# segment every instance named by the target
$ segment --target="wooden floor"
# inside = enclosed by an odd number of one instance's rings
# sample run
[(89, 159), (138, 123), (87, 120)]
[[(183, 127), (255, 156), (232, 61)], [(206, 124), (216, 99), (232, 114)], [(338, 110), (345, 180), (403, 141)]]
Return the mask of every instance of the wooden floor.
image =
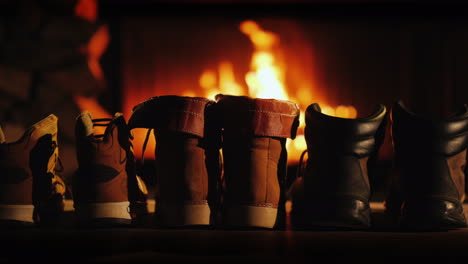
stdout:
[[(230, 230), (208, 229), (159, 229), (150, 227), (104, 228), (79, 228), (69, 225), (52, 228), (24, 227), (0, 229), (0, 262), (21, 262), (32, 258), (36, 261), (68, 263), (162, 263), (183, 261), (187, 263), (238, 263), (242, 261), (266, 261), (270, 263), (297, 263), (314, 261), (325, 257), (330, 260), (372, 260), (381, 262), (393, 256), (418, 256), (431, 258), (435, 256), (461, 256), (468, 257), (468, 229), (434, 232), (404, 232), (397, 229), (376, 228), (366, 231), (300, 231), (288, 229), (284, 230)], [(373, 217), (377, 221), (384, 221), (382, 211), (383, 207), (381, 203), (372, 203)], [(67, 201), (67, 212), (72, 215), (72, 205)], [(468, 211), (467, 205), (464, 212)]]

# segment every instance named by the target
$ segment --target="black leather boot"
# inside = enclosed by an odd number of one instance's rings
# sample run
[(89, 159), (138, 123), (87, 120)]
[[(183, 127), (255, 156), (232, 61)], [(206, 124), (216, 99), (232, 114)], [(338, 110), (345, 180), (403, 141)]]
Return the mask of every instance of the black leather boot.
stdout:
[(395, 214), (399, 214), (401, 227), (408, 229), (430, 230), (435, 229), (449, 229), (467, 226), (463, 209), (463, 203), (465, 191), (465, 171), (468, 136), (468, 109), (466, 105), (453, 117), (443, 120), (435, 120), (419, 116), (407, 110), (401, 102), (396, 102), (393, 107), (391, 114), (392, 124), (392, 133), (394, 149), (396, 170), (393, 181), (393, 185), (385, 203), (387, 212)]
[(306, 123), (305, 134), (308, 152), (308, 159), (304, 177), (304, 193), (305, 197), (304, 210), (306, 217), (306, 227), (318, 228), (361, 229), (369, 228), (371, 224), (369, 202), (371, 194), (371, 188), (368, 175), (368, 165), (376, 160), (378, 150), (383, 140), (386, 112), (385, 106), (379, 105), (373, 114), (364, 118), (348, 119), (329, 116), (322, 113), (318, 104), (311, 104), (306, 111)]

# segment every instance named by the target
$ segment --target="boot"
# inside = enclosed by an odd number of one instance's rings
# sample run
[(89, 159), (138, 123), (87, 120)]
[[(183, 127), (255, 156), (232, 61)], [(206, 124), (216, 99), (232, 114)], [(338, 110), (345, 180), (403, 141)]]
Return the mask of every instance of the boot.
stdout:
[(154, 129), (154, 134), (156, 141), (155, 157), (156, 175), (156, 196), (155, 221), (157, 226), (168, 227), (205, 226), (212, 224), (211, 217), (212, 205), (209, 201), (209, 179), (207, 163), (208, 163), (207, 154), (209, 146), (205, 137), (206, 126), (205, 121), (206, 109), (214, 102), (204, 98), (196, 97), (168, 96), (160, 96), (151, 98), (134, 107), (129, 123), (130, 128), (145, 128)]
[(64, 183), (61, 178), (57, 175), (56, 166), (58, 159), (57, 126), (58, 118), (54, 115), (50, 115), (29, 128), (20, 139), (14, 142), (7, 142), (3, 133), (0, 128), (0, 169), (2, 172), (0, 178), (0, 220), (3, 222), (23, 224), (31, 223), (35, 223), (39, 225), (55, 225), (59, 222), (60, 217), (64, 210), (64, 197), (66, 188)]
[(447, 229), (467, 226), (463, 209), (463, 203), (465, 195), (465, 172), (468, 135), (468, 108), (466, 104), (461, 111), (451, 118), (436, 120), (420, 116), (407, 110), (401, 102), (395, 102), (391, 113), (392, 127), (392, 135), (397, 173), (393, 182), (392, 191), (388, 194), (385, 205), (387, 212), (399, 215), (401, 228), (426, 230), (437, 229)]
[(369, 166), (376, 161), (378, 149), (383, 141), (386, 109), (383, 105), (379, 105), (373, 114), (364, 118), (348, 119), (329, 116), (322, 113), (319, 104), (312, 104), (306, 110), (306, 119), (305, 135), (307, 146), (308, 158), (303, 181), (304, 195), (303, 211), (305, 215), (304, 227), (308, 228), (341, 229), (365, 229), (371, 227), (371, 210), (369, 204), (371, 189), (369, 177)]
[(257, 99), (241, 96), (217, 95), (216, 113), (220, 122), (220, 126), (223, 130), (222, 149), (224, 168), (224, 183), (222, 212), (222, 225), (228, 227), (279, 228), (284, 227), (284, 210), (285, 195), (284, 191), (287, 165), (287, 152), (285, 146), (286, 138), (294, 138), (299, 122), (299, 109), (296, 104), (285, 101), (270, 99)]
[[(76, 217), (80, 226), (93, 226), (126, 225), (139, 222), (147, 213), (146, 196), (147, 192), (145, 184), (135, 173), (135, 160), (131, 149), (129, 129), (122, 115), (118, 112), (112, 119), (93, 119), (88, 112), (83, 112), (77, 119), (76, 124), (77, 156), (79, 168), (73, 176), (73, 197)], [(95, 133), (95, 126), (105, 126), (105, 133), (101, 135)]]

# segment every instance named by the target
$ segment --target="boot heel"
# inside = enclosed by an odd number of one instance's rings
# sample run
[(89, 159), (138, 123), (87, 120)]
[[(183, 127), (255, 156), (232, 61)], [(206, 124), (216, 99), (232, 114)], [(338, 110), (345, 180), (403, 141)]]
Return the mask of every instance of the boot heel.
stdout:
[(211, 212), (210, 208), (208, 204), (185, 204), (181, 206), (161, 206), (161, 208), (156, 208), (156, 225), (177, 227), (178, 226), (200, 226), (211, 225), (210, 220)]
[(129, 202), (108, 202), (104, 203), (90, 203), (85, 205), (75, 206), (75, 215), (77, 220), (80, 225), (97, 225), (101, 224), (105, 225), (110, 224), (124, 225), (131, 224), (131, 217), (129, 213)]
[(228, 226), (237, 227), (251, 227), (270, 228), (274, 228), (277, 218), (278, 208), (271, 207), (255, 206), (234, 206), (226, 209), (225, 214), (224, 221), (224, 225)]
[(463, 205), (459, 202), (440, 200), (428, 199), (426, 200), (416, 201), (410, 202), (406, 202), (402, 210), (401, 227), (405, 229), (416, 230), (452, 229), (466, 227), (466, 221), (463, 209)]
[(28, 223), (33, 223), (33, 216), (34, 206), (32, 205), (9, 205), (3, 204), (1, 205), (0, 206), (0, 220), (3, 221), (16, 221)]
[(371, 225), (370, 215), (371, 211), (369, 204), (359, 200), (350, 198), (343, 198), (337, 199), (335, 198), (323, 203), (318, 203), (314, 206), (310, 206), (305, 210), (311, 210), (316, 213), (308, 213), (309, 215), (308, 227), (314, 228), (333, 229), (368, 229)]

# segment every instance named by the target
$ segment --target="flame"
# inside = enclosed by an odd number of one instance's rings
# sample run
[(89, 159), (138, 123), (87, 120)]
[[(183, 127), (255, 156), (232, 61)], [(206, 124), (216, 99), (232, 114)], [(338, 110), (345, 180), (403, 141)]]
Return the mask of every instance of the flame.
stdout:
[(204, 89), (206, 98), (214, 99), (217, 93), (218, 94), (244, 95), (244, 90), (242, 86), (236, 82), (235, 78), (234, 69), (232, 63), (225, 61), (219, 63), (217, 72), (210, 70), (205, 70), (201, 75), (199, 79), (199, 85)]
[(255, 48), (251, 62), (251, 70), (246, 74), (245, 79), (248, 86), (249, 95), (258, 98), (270, 98), (284, 100), (290, 100), (284, 84), (284, 72), (280, 66), (278, 60), (278, 54), (275, 54), (275, 50), (279, 44), (279, 38), (271, 32), (265, 31), (256, 23), (253, 21), (248, 20), (241, 23), (240, 30), (249, 37)]
[[(251, 58), (250, 69), (245, 75), (245, 82), (247, 88), (236, 82), (234, 72), (233, 66), (230, 62), (224, 61), (219, 64), (217, 71), (207, 69), (202, 72), (199, 79), (199, 85), (202, 87), (207, 98), (213, 98), (216, 94), (221, 93), (235, 95), (247, 95), (254, 98), (266, 98), (293, 101), (296, 102), (295, 98), (300, 98), (302, 102), (306, 102), (311, 103), (315, 102), (311, 87), (307, 86), (297, 90), (295, 94), (288, 93), (289, 89), (286, 86), (285, 77), (286, 63), (281, 60), (281, 53), (280, 38), (272, 32), (263, 29), (254, 21), (248, 20), (240, 23), (240, 31), (247, 35), (254, 47), (254, 50)], [(304, 110), (301, 108), (300, 119), (300, 125), (298, 129), (297, 137), (293, 141), (288, 140), (286, 144), (288, 155), (288, 160), (292, 162), (297, 162), (303, 152), (307, 147), (303, 133), (305, 125), (305, 117)], [(352, 106), (340, 105), (335, 108), (324, 103), (320, 103), (323, 114), (345, 118), (356, 118), (357, 114), (357, 110)], [(303, 104), (302, 108), (308, 106)]]
[(355, 108), (352, 106), (347, 106), (339, 105), (335, 110), (335, 116), (345, 118), (354, 118), (357, 116), (357, 112)]
[[(293, 163), (299, 161), (300, 156), (307, 147), (304, 135), (305, 121), (305, 108), (312, 103), (320, 103), (323, 114), (345, 118), (357, 118), (357, 110), (353, 106), (347, 105), (332, 106), (329, 102), (324, 102), (318, 93), (318, 84), (308, 78), (299, 81), (299, 87), (289, 87), (286, 81), (288, 60), (284, 55), (279, 35), (264, 29), (256, 21), (248, 20), (240, 23), (239, 29), (251, 42), (253, 49), (248, 70), (243, 76), (235, 75), (235, 66), (229, 61), (219, 61), (216, 66), (202, 70), (198, 80), (199, 90), (193, 89), (171, 91), (171, 93), (186, 96), (202, 96), (207, 98), (214, 99), (216, 94), (245, 95), (255, 98), (266, 98), (291, 101), (298, 103), (300, 110), (300, 123), (297, 133), (297, 137), (293, 140), (287, 140), (286, 145), (288, 153), (288, 161)], [(147, 99), (149, 93), (152, 97), (163, 91), (148, 90), (148, 93), (134, 93), (130, 87), (124, 90), (122, 95), (123, 101), (123, 110), (124, 116), (130, 116), (132, 108), (138, 103)], [(134, 137), (135, 155), (142, 155), (140, 146), (142, 146), (147, 131), (140, 129), (132, 130)], [(147, 147), (148, 150), (154, 149), (155, 143), (154, 137), (150, 137)], [(154, 151), (145, 151), (145, 158), (154, 159)]]
[(74, 8), (74, 11), (75, 15), (91, 22), (95, 22), (97, 20), (98, 14), (98, 5), (97, 0), (78, 0)]

